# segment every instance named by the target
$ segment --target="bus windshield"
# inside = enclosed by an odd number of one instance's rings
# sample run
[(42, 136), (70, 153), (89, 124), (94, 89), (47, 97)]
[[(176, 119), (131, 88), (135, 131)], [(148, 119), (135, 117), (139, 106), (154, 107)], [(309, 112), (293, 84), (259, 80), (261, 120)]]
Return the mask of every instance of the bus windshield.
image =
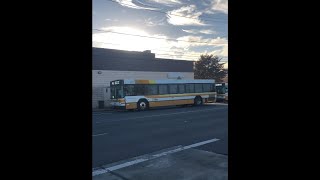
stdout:
[(217, 94), (225, 94), (226, 93), (226, 89), (225, 86), (216, 86), (216, 90)]
[(115, 86), (111, 86), (111, 99), (115, 99), (122, 98), (124, 97), (123, 88), (123, 86), (119, 85), (113, 85)]

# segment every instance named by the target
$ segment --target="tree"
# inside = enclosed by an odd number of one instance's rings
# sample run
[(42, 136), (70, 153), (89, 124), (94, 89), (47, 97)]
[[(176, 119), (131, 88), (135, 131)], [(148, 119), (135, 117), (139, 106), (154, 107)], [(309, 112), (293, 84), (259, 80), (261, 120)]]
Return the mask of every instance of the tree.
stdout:
[(227, 75), (227, 70), (223, 68), (225, 63), (222, 63), (220, 62), (222, 58), (220, 58), (217, 56), (210, 55), (206, 54), (203, 55), (202, 54), (197, 62), (196, 60), (194, 73), (195, 79), (215, 79), (216, 82), (221, 82), (223, 78), (225, 78)]

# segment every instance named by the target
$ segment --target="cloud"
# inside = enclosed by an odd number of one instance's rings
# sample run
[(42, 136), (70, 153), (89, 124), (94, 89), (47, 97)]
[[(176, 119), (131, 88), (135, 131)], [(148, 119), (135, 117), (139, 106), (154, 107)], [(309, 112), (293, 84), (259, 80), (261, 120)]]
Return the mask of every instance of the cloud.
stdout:
[(158, 3), (160, 4), (171, 5), (181, 4), (183, 3), (179, 0), (148, 0), (146, 1)]
[(227, 69), (228, 69), (228, 62), (224, 64), (224, 68)]
[(120, 20), (116, 19), (111, 19), (108, 18), (104, 20), (107, 21), (112, 21), (116, 22)]
[(121, 5), (125, 7), (137, 9), (146, 9), (153, 10), (157, 10), (157, 8), (148, 7), (144, 7), (144, 6), (148, 6), (138, 1), (137, 2), (133, 2), (133, 0), (114, 0), (117, 2)]
[[(156, 55), (158, 57), (163, 57), (176, 59), (191, 60), (195, 60), (199, 59), (200, 55), (206, 53), (216, 55), (220, 57), (228, 58), (228, 48), (227, 39), (218, 37), (219, 38), (209, 38), (205, 39), (199, 36), (183, 36), (176, 39), (180, 40), (184, 40), (182, 41), (168, 41), (167, 49), (172, 50), (172, 53), (165, 53), (168, 55), (157, 55), (157, 52)], [(194, 51), (190, 49), (196, 48), (200, 48), (198, 47), (209, 48), (215, 47), (215, 50), (211, 51)], [(185, 42), (186, 41), (196, 41), (201, 42), (203, 43)], [(226, 61), (226, 59), (222, 60)]]
[[(218, 56), (227, 58), (228, 56), (228, 46), (226, 45), (222, 46), (221, 45), (220, 49), (214, 50), (210, 52), (207, 53), (209, 54), (218, 55)], [(225, 60), (224, 58), (223, 60)]]
[[(144, 37), (131, 36), (122, 34), (118, 34), (109, 32), (101, 32), (93, 33), (92, 38), (94, 47), (97, 47), (113, 49), (119, 49), (133, 51), (138, 51), (151, 50), (152, 53), (155, 53), (157, 58), (181, 59), (182, 60), (198, 60), (201, 54), (207, 53), (217, 55), (220, 57), (228, 57), (228, 46), (226, 38), (204, 38), (200, 36), (184, 36), (174, 39), (182, 40), (184, 41), (176, 41), (168, 40), (170, 37), (160, 34), (152, 34), (145, 31), (129, 27), (113, 26), (109, 27), (101, 28), (106, 31), (112, 31), (121, 33), (132, 34), (142, 36), (148, 36), (162, 39), (156, 39)], [(204, 48), (210, 49), (214, 48), (215, 49), (209, 52), (207, 51), (191, 50), (197, 48), (206, 49)], [(203, 43), (184, 42), (186, 41), (198, 41)]]
[(149, 19), (145, 19), (144, 22), (147, 26), (161, 26), (166, 25), (165, 22), (165, 18), (158, 20), (153, 19), (155, 18), (147, 18)]
[(205, 29), (201, 30), (195, 29), (186, 30), (182, 29), (182, 31), (193, 34), (201, 34), (199, 33), (206, 34), (216, 34), (216, 31), (208, 30), (210, 29)]
[(222, 38), (218, 37), (213, 39), (214, 38), (203, 38), (200, 36), (183, 36), (176, 39), (179, 40), (180, 40), (179, 45), (182, 46), (194, 47), (197, 46), (214, 46), (219, 47), (224, 46), (228, 44), (228, 40), (226, 38)]
[(175, 10), (171, 11), (168, 12), (167, 15), (168, 20), (167, 18), (168, 23), (175, 25), (188, 25), (203, 26), (207, 25), (199, 19), (199, 16), (203, 13), (201, 12), (196, 12), (196, 7), (195, 5), (191, 5), (189, 6), (185, 6)]
[(216, 0), (212, 1), (212, 3), (210, 9), (209, 8), (206, 12), (205, 10), (205, 13), (212, 14), (216, 11), (221, 12), (227, 14), (228, 14), (228, 0)]
[[(156, 34), (152, 35), (145, 31), (138, 29), (130, 27), (112, 26), (110, 27), (100, 28), (105, 31), (112, 31), (110, 32), (101, 32), (93, 33), (92, 37), (93, 43), (93, 45), (99, 47), (115, 49), (120, 49), (134, 51), (141, 51), (151, 49), (156, 49), (160, 47), (167, 47), (168, 45), (167, 37), (163, 35), (159, 34)], [(131, 34), (136, 35), (138, 36), (124, 35), (127, 34)], [(147, 37), (140, 37), (142, 36), (149, 36)], [(111, 33), (113, 32), (118, 32), (116, 33)], [(154, 37), (152, 38), (147, 38), (149, 37)], [(155, 38), (160, 38), (158, 39)]]

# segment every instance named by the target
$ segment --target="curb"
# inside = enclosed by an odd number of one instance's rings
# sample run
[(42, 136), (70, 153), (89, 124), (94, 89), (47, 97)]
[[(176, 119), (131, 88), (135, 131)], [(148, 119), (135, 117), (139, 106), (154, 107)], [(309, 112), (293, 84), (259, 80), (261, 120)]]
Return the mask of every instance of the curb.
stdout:
[(109, 112), (114, 110), (110, 108), (111, 109), (107, 108), (109, 109), (92, 109), (92, 112)]

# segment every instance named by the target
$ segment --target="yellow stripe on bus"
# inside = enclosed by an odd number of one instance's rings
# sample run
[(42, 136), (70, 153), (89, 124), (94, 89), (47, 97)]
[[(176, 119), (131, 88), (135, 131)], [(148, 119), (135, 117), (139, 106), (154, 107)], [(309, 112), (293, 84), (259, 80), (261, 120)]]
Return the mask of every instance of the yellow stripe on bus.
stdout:
[(136, 109), (137, 107), (137, 103), (127, 103), (126, 105), (126, 109)]
[(153, 102), (149, 102), (149, 107), (154, 107), (167, 106), (178, 105), (189, 104), (193, 104), (194, 102), (194, 100), (192, 99), (190, 100), (179, 100), (163, 101)]

